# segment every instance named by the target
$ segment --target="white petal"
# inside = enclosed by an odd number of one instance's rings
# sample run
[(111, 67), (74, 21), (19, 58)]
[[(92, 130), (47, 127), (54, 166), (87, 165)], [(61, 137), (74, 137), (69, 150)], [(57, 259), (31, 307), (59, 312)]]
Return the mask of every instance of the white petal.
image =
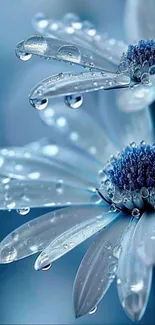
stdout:
[(33, 20), (33, 24), (35, 28), (41, 35), (51, 37), (55, 37), (60, 38), (86, 48), (90, 50), (93, 53), (98, 53), (102, 58), (103, 66), (105, 66), (109, 63), (110, 64), (109, 68), (113, 68), (112, 63), (118, 65), (120, 58), (122, 54), (126, 50), (126, 46), (123, 42), (112, 39), (108, 39), (106, 33), (102, 35), (99, 34), (96, 29), (91, 22), (87, 21), (81, 21), (79, 17), (78, 17), (73, 14), (69, 13), (64, 16), (61, 21), (56, 21), (49, 19), (43, 15), (41, 16), (36, 15)]
[[(114, 219), (116, 218), (116, 213), (105, 213), (109, 209), (108, 205), (104, 207), (101, 206), (97, 207), (85, 207), (85, 212), (83, 209), (83, 213), (81, 216), (81, 207), (76, 209), (72, 208), (69, 212), (69, 216), (67, 215), (70, 219), (69, 227), (65, 226), (65, 230), (63, 223), (62, 226), (61, 231), (55, 239), (51, 238), (51, 242), (42, 252), (37, 259), (35, 263), (35, 269), (38, 270), (42, 268), (46, 265), (49, 264), (62, 256), (87, 239), (100, 230), (104, 227)], [(65, 209), (63, 213), (65, 219)]]
[[(68, 108), (68, 110), (61, 100), (59, 104), (58, 100), (50, 106), (49, 106), (44, 110), (39, 113), (43, 121), (48, 125), (52, 127), (52, 139), (57, 143), (64, 145), (68, 144), (74, 146), (75, 150), (84, 150), (83, 155), (87, 154), (97, 160), (102, 164), (103, 164), (107, 161), (109, 157), (115, 150), (113, 145), (105, 133), (103, 128), (96, 119), (95, 117), (85, 110), (79, 109), (78, 111), (74, 109), (72, 110)], [(72, 136), (73, 134), (76, 134), (76, 142)]]
[(149, 268), (138, 255), (136, 249), (135, 240), (137, 233), (136, 225), (138, 220), (133, 220), (130, 227), (123, 240), (122, 245), (122, 251), (119, 260), (118, 264), (117, 277), (117, 282), (118, 292), (121, 304), (127, 314), (132, 321), (137, 321), (141, 319), (145, 311), (147, 304), (149, 296), (151, 286), (152, 274), (152, 268)]
[(155, 213), (144, 213), (139, 222), (137, 226), (137, 234), (135, 238), (135, 243), (139, 256), (143, 259), (144, 263), (150, 266), (155, 264)]
[[(28, 147), (23, 148), (4, 148), (0, 150), (0, 161), (1, 163), (0, 172), (3, 176), (17, 179), (22, 180), (26, 180), (53, 181), (57, 182), (61, 180), (61, 182), (69, 184), (75, 186), (83, 187), (87, 187), (95, 185), (91, 180), (91, 174), (90, 177), (90, 181), (83, 178), (76, 174), (76, 170), (73, 171), (69, 166), (63, 164), (63, 162), (61, 161), (48, 160), (43, 157), (36, 156), (28, 151)], [(54, 149), (57, 150), (57, 148)]]
[[(108, 73), (100, 72), (87, 72), (73, 73), (60, 73), (56, 75), (47, 78), (38, 83), (32, 90), (29, 97), (31, 104), (35, 107), (42, 102), (43, 102), (50, 98), (62, 96), (74, 95), (78, 93), (83, 93), (87, 92), (100, 90), (102, 89), (106, 90), (129, 87), (130, 81), (130, 77), (126, 76), (122, 74), (118, 75), (116, 73), (106, 72)], [(66, 97), (66, 101), (69, 102), (69, 98), (73, 97)]]
[(142, 39), (154, 39), (155, 37), (155, 27), (154, 23), (155, 17), (155, 4), (154, 0), (147, 0), (149, 1), (141, 0), (127, 0), (125, 14), (125, 20), (126, 32), (129, 42), (138, 41)]
[[(75, 174), (83, 179), (90, 180), (88, 181), (96, 182), (98, 171), (104, 166), (95, 160), (90, 156), (85, 155), (83, 150), (79, 150), (78, 151), (76, 147), (70, 145), (66, 146), (61, 144), (56, 144), (53, 140), (53, 138), (44, 138), (40, 140), (39, 141), (28, 144), (25, 148), (26, 148), (28, 152), (32, 153), (33, 155), (42, 156), (47, 158), (51, 161), (61, 162), (63, 165), (68, 167)], [(72, 141), (76, 143), (78, 140), (79, 135), (75, 132), (71, 132), (70, 137)], [(61, 143), (61, 138), (60, 141)]]
[(119, 254), (121, 250), (121, 241), (124, 234), (128, 226), (130, 218), (122, 213), (119, 213), (115, 221), (99, 234), (96, 240), (90, 247), (86, 253), (79, 268), (75, 281), (74, 288), (74, 306), (76, 317), (82, 316), (86, 314), (95, 308), (106, 293), (108, 289), (115, 277), (115, 272), (117, 268), (118, 258)]
[(97, 216), (103, 218), (103, 212), (105, 209), (104, 205), (102, 206), (94, 206), (90, 205), (84, 206), (74, 206), (66, 208), (62, 208), (58, 210), (48, 213), (30, 221), (26, 223), (20, 227), (16, 229), (5, 238), (3, 240), (0, 244), (0, 263), (7, 263), (15, 261), (33, 254), (38, 252), (42, 250), (53, 240), (69, 229), (70, 229), (77, 224), (83, 224), (84, 221), (87, 226), (92, 222), (97, 223)]
[(101, 201), (99, 197), (94, 190), (75, 187), (66, 184), (61, 180), (56, 182), (48, 181), (42, 181), (36, 180), (30, 181), (14, 180), (10, 180), (6, 185), (4, 181), (0, 188), (0, 209), (8, 209), (6, 210), (18, 209), (26, 207), (41, 207), (66, 205), (87, 203), (91, 202), (98, 203)]
[[(147, 142), (153, 142), (153, 128), (149, 113), (147, 109), (145, 109), (138, 111), (127, 112), (125, 108), (127, 105), (126, 101), (124, 104), (124, 111), (119, 109), (120, 102), (120, 98), (117, 96), (125, 96), (125, 92), (128, 90), (123, 90), (125, 91), (120, 91), (119, 95), (117, 91), (112, 91), (110, 96), (106, 93), (100, 92), (99, 96), (99, 106), (98, 108), (100, 111), (103, 127), (106, 128), (109, 133), (109, 136), (113, 141), (116, 145), (122, 149), (122, 146), (125, 146), (134, 141), (134, 142), (139, 143), (143, 138)], [(108, 129), (107, 127), (108, 124)], [(145, 129), (144, 127), (145, 124)]]

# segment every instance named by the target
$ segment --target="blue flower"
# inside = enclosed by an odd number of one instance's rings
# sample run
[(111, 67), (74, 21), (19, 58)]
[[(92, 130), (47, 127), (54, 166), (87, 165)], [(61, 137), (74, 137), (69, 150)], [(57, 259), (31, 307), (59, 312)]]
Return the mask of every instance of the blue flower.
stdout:
[[(89, 248), (79, 268), (74, 285), (74, 306), (76, 317), (82, 316), (88, 313), (92, 314), (116, 277), (119, 298), (123, 308), (129, 317), (133, 320), (140, 320), (146, 309), (151, 286), (152, 268), (155, 262), (155, 215), (154, 211), (155, 203), (155, 145), (148, 145), (143, 141), (137, 146), (134, 142), (115, 155), (111, 156), (109, 161), (105, 164), (107, 153), (113, 149), (101, 132), (96, 146), (88, 147), (94, 136), (83, 139), (85, 143), (78, 142), (78, 134), (74, 134), (78, 145), (62, 147), (45, 139), (38, 143), (33, 143), (23, 148), (2, 149), (0, 153), (1, 161), (1, 184), (0, 203), (1, 209), (18, 209), (18, 213), (24, 214), (28, 213), (30, 207), (46, 206), (59, 207), (56, 211), (52, 211), (29, 222), (16, 229), (0, 242), (0, 263), (7, 263), (13, 262), (36, 253), (40, 253), (35, 262), (35, 270), (48, 269), (50, 264), (93, 235), (99, 233), (93, 244)], [(99, 151), (98, 156), (99, 160), (92, 156), (92, 152), (96, 151), (104, 147), (103, 153)]]
[[(154, 93), (155, 54), (154, 40), (141, 41), (136, 45), (127, 45), (121, 41), (107, 38), (107, 36), (99, 34), (96, 29), (90, 22), (86, 21), (82, 22), (75, 14), (66, 14), (61, 21), (55, 21), (47, 18), (43, 15), (39, 14), (33, 19), (33, 25), (39, 34), (31, 36), (25, 40), (17, 44), (16, 49), (16, 53), (19, 58), (26, 61), (35, 55), (48, 59), (52, 59), (78, 65), (87, 68), (88, 72), (80, 72), (60, 73), (43, 80), (32, 89), (29, 97), (31, 105), (40, 110), (44, 109), (47, 106), (49, 98), (53, 98), (61, 96), (65, 96), (65, 103), (71, 100), (77, 101), (80, 93), (101, 90), (124, 89), (122, 96), (124, 105), (126, 110), (134, 104), (134, 109), (143, 108), (154, 100), (155, 96)], [(136, 106), (135, 99), (137, 100)]]

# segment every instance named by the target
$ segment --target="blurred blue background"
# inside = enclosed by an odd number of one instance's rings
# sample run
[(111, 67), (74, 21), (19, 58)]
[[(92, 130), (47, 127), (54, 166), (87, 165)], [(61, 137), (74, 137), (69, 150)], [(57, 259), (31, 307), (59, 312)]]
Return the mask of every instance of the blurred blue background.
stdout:
[[(14, 51), (16, 43), (34, 32), (31, 22), (34, 15), (38, 12), (43, 12), (49, 16), (57, 19), (68, 12), (73, 12), (79, 15), (83, 19), (91, 20), (100, 30), (108, 32), (111, 37), (125, 39), (125, 35), (123, 23), (125, 0), (73, 0), (6, 0), (1, 2), (0, 19), (0, 30), (1, 48), (0, 52), (1, 72), (1, 80), (0, 101), (1, 105), (0, 116), (1, 120), (0, 129), (0, 146), (23, 145), (29, 142), (51, 134), (51, 129), (46, 126), (41, 122), (38, 112), (33, 109), (28, 102), (28, 94), (31, 88), (39, 81), (43, 78), (55, 72), (60, 72), (62, 66), (56, 62), (48, 62), (35, 58), (26, 63), (19, 61), (16, 57)], [(122, 310), (118, 298), (115, 284), (113, 284), (103, 301), (100, 304), (97, 311), (94, 315), (89, 315), (75, 321), (72, 304), (72, 286), (77, 269), (88, 245), (93, 240), (91, 239), (84, 244), (78, 247), (56, 262), (48, 272), (35, 272), (33, 266), (36, 257), (32, 257), (9, 265), (0, 265), (0, 324), (132, 324)], [(26, 216), (21, 216), (14, 212), (0, 212), (0, 240), (14, 229), (30, 219), (40, 215), (46, 210), (44, 209), (35, 209)], [(146, 313), (139, 324), (155, 324), (154, 297), (155, 290), (152, 285), (152, 291)], [(63, 64), (63, 70), (68, 69)]]

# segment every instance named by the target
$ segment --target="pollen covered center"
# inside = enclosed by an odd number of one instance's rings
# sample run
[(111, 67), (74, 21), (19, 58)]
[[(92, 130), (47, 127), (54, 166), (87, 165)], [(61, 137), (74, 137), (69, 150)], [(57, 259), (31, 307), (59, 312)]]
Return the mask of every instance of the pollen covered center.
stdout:
[(113, 202), (122, 204), (126, 206), (130, 209), (133, 209), (134, 207), (143, 208), (147, 206), (155, 207), (155, 145), (146, 145), (143, 140), (138, 147), (134, 142), (132, 143), (115, 156), (112, 156), (110, 162), (108, 162), (104, 169), (100, 171), (101, 187), (105, 190), (106, 196)]

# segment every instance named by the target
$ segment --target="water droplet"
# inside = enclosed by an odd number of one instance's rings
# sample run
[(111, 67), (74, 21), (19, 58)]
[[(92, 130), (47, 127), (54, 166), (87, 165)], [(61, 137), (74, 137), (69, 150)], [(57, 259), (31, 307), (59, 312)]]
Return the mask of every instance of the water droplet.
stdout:
[(36, 15), (35, 16), (33, 20), (34, 27), (38, 29), (38, 28), (42, 30), (46, 28), (47, 27), (49, 23), (48, 19), (46, 19), (45, 15), (43, 13), (39, 13)]
[(83, 24), (82, 28), (87, 35), (88, 33), (88, 35), (93, 37), (94, 36), (96, 35), (96, 30), (94, 26), (91, 22), (87, 21), (84, 21)]
[(28, 207), (20, 209), (18, 209), (16, 210), (18, 214), (23, 216), (27, 215), (30, 211), (30, 208)]
[(150, 78), (149, 73), (146, 72), (142, 74), (141, 78), (141, 82), (144, 84), (148, 84), (150, 82)]
[(141, 69), (140, 68), (136, 68), (133, 73), (133, 76), (138, 79), (141, 77)]
[(32, 55), (33, 54), (28, 53), (24, 53), (20, 51), (17, 51), (16, 49), (16, 56), (21, 60), (25, 62), (31, 59)]
[(19, 237), (19, 234), (17, 232), (13, 232), (12, 234), (12, 238), (14, 241), (18, 241)]
[(126, 85), (130, 83), (130, 77), (125, 75), (122, 73), (123, 74), (118, 74), (115, 79), (115, 80), (117, 84)]
[[(11, 202), (7, 204), (7, 208), (10, 210), (14, 209), (16, 205), (16, 203), (15, 202)], [(9, 198), (8, 197), (8, 199), (9, 199)]]
[(64, 193), (63, 192), (63, 181), (61, 178), (56, 184), (56, 191), (60, 194)]
[(38, 110), (42, 110), (46, 108), (48, 104), (48, 99), (34, 99), (30, 98), (29, 100), (31, 105), (36, 109)]
[(40, 177), (40, 173), (38, 172), (33, 172), (28, 174), (29, 179), (34, 180), (38, 180)]
[(71, 95), (65, 96), (65, 103), (69, 108), (76, 109), (80, 107), (82, 105), (83, 101), (83, 96), (79, 95), (75, 94), (77, 95)]
[(91, 198), (91, 202), (94, 203), (100, 203), (102, 201), (98, 194), (97, 193), (93, 193), (95, 194), (92, 194)]
[(131, 148), (135, 148), (136, 147), (136, 143), (135, 142), (131, 142), (130, 145)]
[(44, 271), (47, 271), (51, 268), (52, 264), (49, 264), (45, 266), (41, 269)]
[(108, 211), (112, 212), (116, 212), (117, 210), (116, 206), (114, 205), (116, 204), (111, 204), (110, 206), (110, 210)]
[(90, 315), (94, 314), (97, 310), (97, 306), (93, 308), (89, 313)]
[(154, 75), (155, 73), (155, 65), (152, 65), (149, 69), (149, 71), (150, 75)]
[(126, 72), (128, 70), (129, 66), (129, 65), (128, 61), (124, 60), (126, 61), (121, 61), (119, 65), (119, 68), (120, 72)]
[(68, 61), (74, 63), (78, 63), (76, 64), (80, 63), (81, 59), (81, 55), (80, 51), (76, 46), (70, 45), (65, 45), (61, 47), (60, 47), (57, 53), (57, 59), (59, 60)]
[(0, 259), (2, 262), (9, 263), (15, 261), (17, 256), (17, 250), (12, 246), (7, 245), (1, 250), (0, 255)]
[(144, 198), (148, 198), (149, 194), (149, 190), (147, 188), (143, 187), (142, 187), (140, 191), (141, 196)]
[(63, 128), (67, 126), (67, 121), (65, 117), (61, 116), (58, 118), (57, 117), (56, 123), (59, 128)]
[(140, 213), (139, 209), (135, 208), (134, 208), (131, 213), (132, 216), (136, 218), (139, 218), (140, 217)]

